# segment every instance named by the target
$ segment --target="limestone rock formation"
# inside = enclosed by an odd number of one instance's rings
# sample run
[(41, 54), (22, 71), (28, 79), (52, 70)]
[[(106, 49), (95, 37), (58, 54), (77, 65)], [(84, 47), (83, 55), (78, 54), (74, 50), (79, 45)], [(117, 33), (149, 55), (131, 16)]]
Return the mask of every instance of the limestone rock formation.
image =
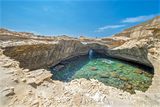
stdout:
[[(28, 72), (26, 78), (27, 84), (34, 85), (41, 85), (39, 84), (44, 82), (44, 80), (50, 79), (52, 75), (51, 73), (46, 70), (42, 69), (37, 69), (39, 70), (36, 70)], [(21, 80), (24, 81), (24, 80), (25, 79)]]
[[(69, 107), (82, 106), (88, 107), (117, 106), (134, 106), (149, 107), (153, 106), (158, 107), (160, 106), (160, 77), (159, 79), (160, 73), (160, 18), (159, 16), (151, 20), (136, 26), (130, 28), (109, 38), (96, 39), (84, 38), (84, 37), (79, 39), (67, 37), (39, 37), (31, 33), (20, 32), (15, 32), (4, 29), (0, 29), (0, 76), (1, 74), (0, 83), (0, 106), (5, 107), (9, 106), (14, 107), (54, 107), (61, 107), (65, 106)], [(143, 64), (154, 68), (154, 75), (153, 79), (152, 84), (146, 92), (142, 92), (136, 91), (136, 94), (131, 95), (130, 93), (115, 88), (110, 86), (106, 86), (100, 82), (96, 80), (77, 79), (67, 83), (57, 81), (50, 79), (52, 75), (48, 69), (48, 67), (56, 64), (63, 60), (79, 55), (88, 54), (89, 49), (93, 49), (98, 52), (104, 53), (110, 56)]]
[(147, 57), (148, 55), (148, 51), (149, 49), (154, 47), (154, 43), (155, 44), (160, 42), (160, 17), (157, 17), (147, 22), (131, 28), (127, 29), (120, 33), (115, 35), (114, 37), (126, 37), (126, 35), (129, 39), (123, 44), (119, 46), (112, 49), (108, 50), (108, 54), (114, 57), (118, 57), (119, 58), (133, 61), (144, 64), (145, 65), (152, 66), (151, 62), (149, 61)]
[(80, 41), (76, 40), (61, 40), (56, 43), (46, 44), (26, 45), (16, 46), (6, 47), (4, 53), (5, 54), (10, 57), (19, 61), (20, 62), (20, 66), (25, 68), (34, 69), (50, 66), (54, 65), (60, 62), (60, 61), (69, 57), (71, 57), (79, 55), (87, 54), (89, 49), (89, 47), (83, 45)]

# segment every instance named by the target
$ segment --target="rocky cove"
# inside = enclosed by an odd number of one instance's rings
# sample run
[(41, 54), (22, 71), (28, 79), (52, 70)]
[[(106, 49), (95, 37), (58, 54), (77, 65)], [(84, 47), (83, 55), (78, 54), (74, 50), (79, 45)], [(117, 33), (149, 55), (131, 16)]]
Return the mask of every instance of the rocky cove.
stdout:
[[(49, 44), (43, 45), (45, 44), (31, 45), (25, 45), (21, 46), (9, 47), (5, 48), (4, 54), (10, 57), (19, 61), (20, 63), (20, 67), (32, 70), (39, 69), (49, 69), (49, 67), (54, 66), (62, 61), (66, 59), (66, 60), (77, 56), (86, 55), (88, 54), (90, 50), (93, 50), (105, 55), (110, 56), (108, 47), (106, 46), (105, 48), (103, 45), (96, 43), (86, 43), (84, 44), (77, 40), (60, 40), (60, 41), (54, 44)], [(125, 90), (129, 90), (128, 91), (132, 93), (134, 93), (134, 92), (131, 88), (131, 91), (129, 91), (130, 90), (125, 88), (127, 87), (131, 87), (130, 83), (125, 82), (127, 83), (124, 84), (123, 83), (119, 83), (120, 87)], [(109, 83), (110, 85), (117, 87), (117, 85), (118, 81), (123, 80), (121, 81), (126, 81), (123, 79), (130, 79), (122, 76), (123, 77), (119, 78), (120, 80), (117, 80), (114, 82)], [(143, 86), (148, 88), (150, 83), (151, 83), (152, 76), (148, 74), (147, 74), (150, 78), (150, 80), (146, 80), (146, 85), (143, 85)], [(105, 69), (103, 73), (102, 71), (103, 77), (105, 76), (104, 73), (106, 73), (108, 68), (106, 65), (106, 71)], [(143, 64), (151, 67), (153, 66), (145, 63), (147, 62), (140, 62)], [(85, 60), (81, 60), (82, 56), (79, 60), (81, 64)], [(136, 70), (140, 72), (144, 72), (146, 72), (142, 70), (138, 69)], [(120, 65), (115, 65), (111, 71), (117, 67), (115, 66), (119, 66)], [(149, 69), (149, 71), (145, 71), (148, 72), (152, 72), (154, 70)], [(127, 65), (124, 69), (125, 72), (127, 69)], [(89, 79), (94, 78), (91, 76), (87, 78)], [(104, 81), (108, 81), (106, 78), (104, 79), (100, 81), (106, 80)], [(137, 80), (139, 87), (141, 85), (139, 84), (138, 83), (141, 82)], [(145, 88), (141, 88), (143, 91), (147, 89)], [(90, 67), (94, 67), (97, 65), (93, 65)], [(117, 75), (114, 73), (119, 73), (117, 72), (116, 72), (111, 73)], [(76, 66), (74, 66), (73, 69), (76, 68)], [(132, 70), (128, 72), (134, 72)], [(74, 72), (71, 68), (70, 71), (72, 71)], [(90, 71), (87, 69), (86, 68), (87, 71), (84, 72)], [(85, 74), (84, 77), (80, 77), (83, 78), (85, 78)], [(79, 63), (78, 66), (77, 66), (79, 69)], [(126, 87), (125, 84), (126, 84), (128, 85)], [(54, 78), (54, 74), (53, 72), (53, 76)], [(106, 50), (106, 52), (103, 51)], [(100, 67), (101, 69), (100, 65), (98, 68)], [(90, 73), (86, 74), (89, 75), (89, 74)], [(114, 83), (116, 84), (114, 85), (113, 83)], [(86, 60), (85, 63), (87, 60), (86, 58)], [(72, 62), (71, 60), (70, 63)], [(119, 75), (121, 74), (116, 74)], [(127, 75), (129, 74), (124, 74)], [(134, 75), (133, 73), (132, 76)], [(148, 87), (147, 85), (148, 82)]]
[(59, 80), (65, 82), (69, 82), (72, 80), (77, 79), (84, 78), (88, 80), (93, 79), (98, 80), (98, 81), (103, 83), (108, 86), (112, 86), (123, 90), (131, 93), (131, 94), (135, 93), (135, 90), (146, 91), (151, 84), (152, 79), (153, 75), (153, 71), (152, 68), (139, 64), (132, 63), (127, 61), (118, 60), (114, 58), (112, 58), (103, 54), (100, 54), (94, 51), (95, 50), (90, 50), (88, 55), (83, 55), (68, 59), (69, 60), (62, 61), (58, 64), (52, 67), (51, 66), (51, 71), (53, 74), (52, 79), (55, 80)]
[[(14, 106), (57, 106), (61, 107), (65, 105), (66, 106), (82, 106), (80, 105), (89, 106), (95, 106), (100, 107), (105, 105), (118, 106), (119, 104), (123, 105), (134, 106), (138, 106), (140, 105), (145, 107), (154, 105), (158, 107), (160, 104), (160, 92), (159, 94), (160, 86), (160, 78), (159, 80), (160, 72), (160, 34), (159, 17), (157, 17), (143, 24), (141, 24), (129, 29), (127, 29), (120, 33), (112, 36), (111, 38), (93, 39), (83, 37), (78, 39), (74, 38), (63, 37), (51, 38), (44, 37), (28, 36), (28, 34), (14, 32), (3, 29), (1, 29), (1, 35), (2, 39), (0, 44), (1, 48), (0, 55), (0, 63), (1, 67), (0, 68), (2, 77), (0, 86), (1, 92), (1, 105), (5, 106), (9, 105)], [(105, 85), (97, 80), (93, 78), (89, 80), (81, 78), (82, 79), (75, 79), (67, 83), (51, 79), (52, 75), (48, 68), (56, 65), (65, 60), (68, 60), (74, 57), (82, 55), (87, 55), (90, 49), (113, 58), (122, 59), (120, 60), (135, 62), (150, 67), (154, 69), (154, 73), (150, 87), (144, 92), (135, 90), (135, 94), (131, 94), (127, 92), (117, 88), (110, 86)], [(13, 39), (5, 39), (8, 37)], [(5, 82), (6, 78), (9, 81)]]

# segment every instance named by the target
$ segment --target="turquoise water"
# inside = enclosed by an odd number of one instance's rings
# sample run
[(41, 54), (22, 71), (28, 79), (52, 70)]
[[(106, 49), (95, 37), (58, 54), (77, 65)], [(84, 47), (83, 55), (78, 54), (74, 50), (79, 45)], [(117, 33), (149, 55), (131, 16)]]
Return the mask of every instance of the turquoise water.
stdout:
[(126, 62), (108, 57), (104, 56), (100, 54), (97, 54), (92, 57), (94, 58), (89, 58), (88, 55), (84, 56), (80, 56), (64, 61), (63, 61), (59, 64), (51, 68), (52, 74), (53, 72), (53, 77), (51, 77), (55, 80), (60, 80), (66, 82), (68, 82), (74, 79), (84, 78), (89, 79), (96, 79), (106, 85), (115, 87), (131, 93), (134, 93), (135, 90), (146, 91), (151, 84), (153, 75), (153, 73), (149, 73), (153, 71), (152, 69), (142, 65), (137, 65)]

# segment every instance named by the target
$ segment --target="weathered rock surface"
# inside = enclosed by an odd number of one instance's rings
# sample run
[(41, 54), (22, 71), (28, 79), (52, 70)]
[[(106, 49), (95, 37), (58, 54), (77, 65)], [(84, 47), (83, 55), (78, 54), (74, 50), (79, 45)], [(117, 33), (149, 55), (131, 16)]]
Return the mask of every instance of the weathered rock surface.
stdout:
[[(14, 107), (20, 106), (21, 107), (61, 107), (65, 106), (70, 107), (80, 106), (85, 107), (97, 107), (110, 106), (115, 107), (120, 106), (147, 107), (159, 107), (160, 105), (160, 62), (160, 17), (153, 18), (154, 19), (134, 27), (128, 29), (110, 38), (96, 39), (81, 38), (82, 40), (74, 39), (76, 38), (60, 37), (56, 38), (42, 37), (38, 37), (33, 35), (33, 34), (21, 32), (22, 33), (13, 32), (3, 29), (0, 30), (0, 76), (1, 74), (0, 83), (0, 106), (5, 107), (9, 106)], [(132, 95), (128, 93), (110, 86), (106, 86), (100, 82), (94, 79), (90, 80), (83, 79), (73, 80), (71, 82), (65, 83), (58, 81), (51, 80), (50, 78), (52, 75), (49, 71), (39, 68), (46, 68), (49, 66), (55, 65), (64, 59), (83, 54), (87, 54), (91, 48), (99, 52), (101, 52), (114, 57), (132, 61), (153, 67), (154, 67), (154, 75), (153, 79), (152, 84), (146, 92), (142, 92), (136, 91), (136, 94)], [(92, 70), (96, 70), (95, 68)]]
[(2, 89), (2, 94), (5, 96), (10, 96), (15, 94), (14, 91), (14, 87), (6, 87), (3, 91)]
[(136, 62), (139, 63), (149, 66), (153, 67), (154, 69), (154, 75), (153, 79), (152, 84), (149, 88), (147, 92), (143, 93), (136, 92), (138, 93), (135, 96), (136, 101), (135, 106), (139, 106), (141, 103), (141, 105), (150, 107), (151, 106), (156, 106), (156, 107), (160, 105), (160, 91), (159, 93), (160, 87), (160, 77), (159, 79), (160, 73), (160, 18), (159, 16), (155, 18), (154, 19), (139, 25), (128, 29), (121, 33), (115, 35), (116, 38), (116, 36), (121, 37), (126, 36), (131, 39), (125, 41), (125, 43), (117, 47), (111, 49), (107, 51), (107, 55), (108, 53), (110, 56), (118, 58)]
[[(116, 36), (120, 38), (121, 37), (128, 37), (129, 39), (123, 44), (117, 47), (111, 49), (106, 52), (111, 56), (116, 57), (122, 59), (129, 60), (144, 64), (145, 65), (149, 66), (153, 66), (149, 60), (148, 57), (148, 50), (151, 48), (155, 47), (155, 44), (160, 42), (160, 17), (157, 17), (147, 22), (131, 28), (125, 30), (121, 33), (115, 35), (114, 38), (116, 37)], [(155, 50), (157, 50), (156, 48)]]
[(31, 71), (27, 73), (26, 80), (28, 85), (29, 84), (34, 85), (34, 84), (37, 85), (41, 85), (39, 84), (43, 82), (43, 81), (51, 78), (52, 74), (46, 70), (42, 69), (38, 69), (38, 70)]
[(89, 47), (82, 44), (80, 41), (76, 40), (60, 40), (59, 42), (51, 44), (45, 44), (27, 45), (16, 46), (6, 47), (4, 53), (4, 54), (10, 57), (19, 61), (20, 63), (20, 67), (32, 69), (36, 69), (46, 67), (57, 64), (58, 63), (62, 60), (63, 60), (70, 57), (86, 54), (88, 53)]

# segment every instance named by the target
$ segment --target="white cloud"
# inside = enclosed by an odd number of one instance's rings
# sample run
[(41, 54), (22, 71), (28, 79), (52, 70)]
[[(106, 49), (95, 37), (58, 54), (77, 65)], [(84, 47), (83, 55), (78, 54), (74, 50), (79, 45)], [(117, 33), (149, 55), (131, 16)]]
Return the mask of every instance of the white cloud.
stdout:
[(113, 29), (125, 27), (127, 25), (121, 24), (123, 25), (107, 25), (103, 27), (98, 28), (96, 31), (97, 32), (102, 32), (108, 29)]
[(147, 16), (140, 16), (127, 18), (123, 20), (122, 19), (122, 23), (129, 23), (140, 22), (148, 20), (154, 17), (156, 15), (149, 15)]

